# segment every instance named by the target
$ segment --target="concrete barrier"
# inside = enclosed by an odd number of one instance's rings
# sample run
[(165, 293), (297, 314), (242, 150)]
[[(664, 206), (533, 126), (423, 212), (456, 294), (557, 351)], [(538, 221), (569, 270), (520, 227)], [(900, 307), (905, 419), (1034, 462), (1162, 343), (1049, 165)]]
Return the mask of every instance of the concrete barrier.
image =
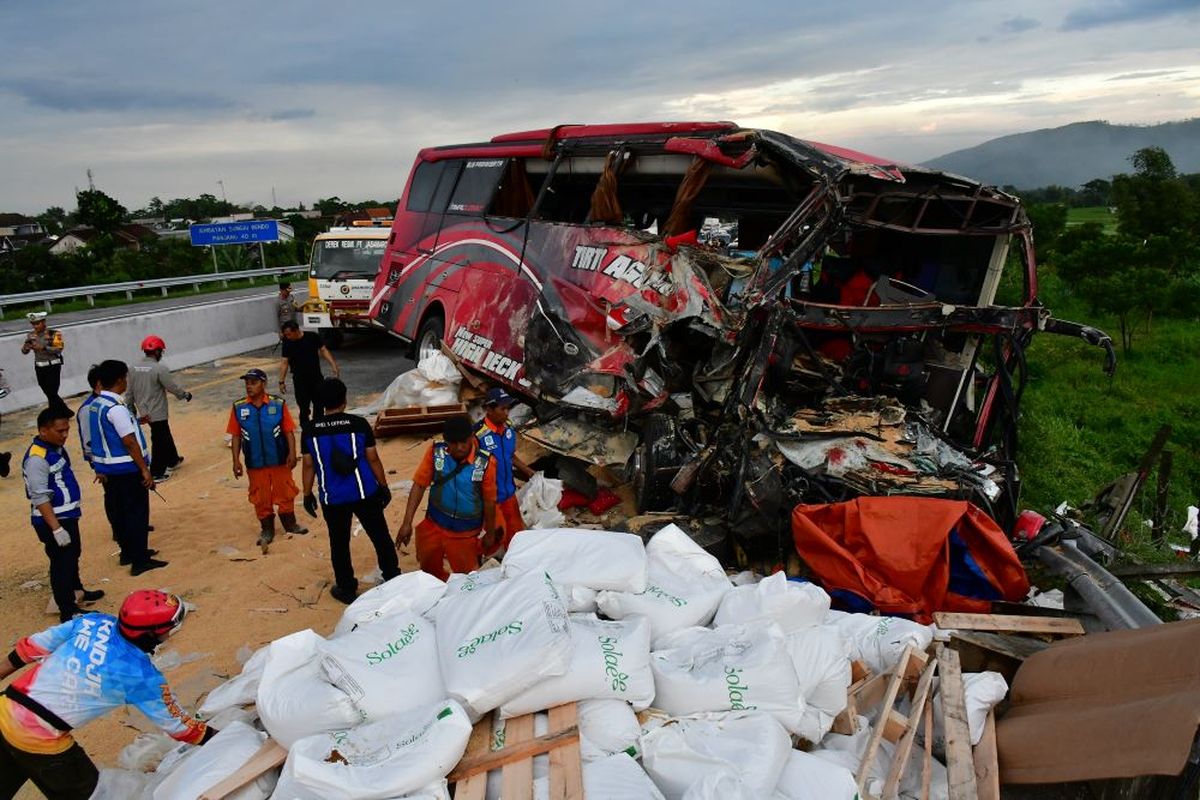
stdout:
[[(167, 345), (164, 362), (174, 370), (272, 345), (278, 341), (275, 305), (276, 296), (273, 292), (249, 298), (220, 299), (146, 313), (137, 313), (137, 307), (115, 308), (114, 315), (101, 320), (55, 325), (63, 332), (65, 343), (60, 395), (65, 397), (87, 391), (85, 376), (91, 365), (112, 357), (132, 364), (141, 358), (140, 343), (146, 335), (155, 334), (164, 339)], [(0, 366), (12, 392), (0, 402), (0, 412), (45, 405), (45, 398), (36, 382), (32, 355), (22, 355), (20, 350), (25, 333), (0, 335)]]

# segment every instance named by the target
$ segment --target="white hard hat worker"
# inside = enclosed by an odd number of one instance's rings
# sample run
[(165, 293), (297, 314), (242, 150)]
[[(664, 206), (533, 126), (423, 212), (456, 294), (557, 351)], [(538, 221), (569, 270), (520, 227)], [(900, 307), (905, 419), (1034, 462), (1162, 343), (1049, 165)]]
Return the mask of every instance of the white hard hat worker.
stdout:
[(42, 311), (38, 312), (30, 312), (26, 315), (27, 319), (30, 323), (35, 325), (40, 322), (44, 322), (48, 316), (47, 312)]
[(29, 780), (48, 798), (90, 798), (98, 780), (97, 768), (71, 735), (73, 730), (122, 706), (134, 705), (169, 736), (184, 743), (203, 744), (217, 731), (184, 713), (170, 691), (165, 678), (149, 658), (154, 649), (181, 626), (186, 612), (180, 597), (157, 590), (137, 590), (124, 599), (117, 617), (99, 612), (84, 614), (18, 641), (0, 667), (0, 680), (34, 662), (38, 668), (21, 673), (3, 692), (0, 705), (0, 796), (11, 797)]

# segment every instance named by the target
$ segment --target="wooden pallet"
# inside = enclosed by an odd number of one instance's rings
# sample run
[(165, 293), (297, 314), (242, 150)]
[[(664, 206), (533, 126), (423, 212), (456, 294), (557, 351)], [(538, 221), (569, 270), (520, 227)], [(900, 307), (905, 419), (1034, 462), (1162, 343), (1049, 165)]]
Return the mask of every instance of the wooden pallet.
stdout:
[(201, 794), (198, 800), (221, 800), (249, 784), (265, 773), (282, 765), (286, 759), (288, 751), (272, 739), (268, 738), (259, 749), (242, 767)]
[(505, 800), (533, 800), (533, 757), (549, 753), (550, 768), (549, 772), (550, 800), (583, 800), (582, 769), (579, 742), (577, 706), (574, 702), (549, 709), (549, 731), (543, 736), (534, 736), (534, 714), (511, 718), (505, 724), (504, 746), (495, 750), (490, 749), (492, 734), (491, 714), (486, 716), (475, 726), (466, 753), (446, 780), (453, 786), (455, 800), (482, 800), (485, 796), (488, 772), (500, 769), (503, 783), (502, 794)]
[(466, 404), (461, 403), (427, 406), (417, 406), (397, 409), (391, 408), (381, 410), (377, 415), (373, 428), (374, 435), (379, 438), (416, 433), (428, 433), (438, 431), (445, 420), (458, 416), (465, 416), (467, 412)]

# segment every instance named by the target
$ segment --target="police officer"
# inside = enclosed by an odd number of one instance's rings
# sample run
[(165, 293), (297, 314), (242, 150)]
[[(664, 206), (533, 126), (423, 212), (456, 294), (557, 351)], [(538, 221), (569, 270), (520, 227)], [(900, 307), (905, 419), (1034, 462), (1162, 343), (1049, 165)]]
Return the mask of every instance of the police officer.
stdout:
[(70, 430), (70, 414), (68, 410), (51, 407), (41, 411), (37, 418), (38, 433), (27, 450), (22, 463), (22, 472), (31, 506), (32, 526), (43, 545), (50, 564), (49, 574), (52, 593), (62, 621), (67, 621), (80, 611), (76, 603), (76, 590), (82, 591), (82, 601), (93, 602), (103, 597), (105, 592), (84, 590), (79, 576), (81, 493), (65, 446)]
[(70, 731), (125, 705), (133, 705), (172, 739), (191, 744), (204, 744), (218, 732), (182, 711), (163, 675), (150, 659), (151, 652), (182, 624), (186, 609), (179, 597), (156, 590), (138, 590), (127, 596), (117, 617), (100, 613), (86, 614), (19, 640), (6, 658), (0, 659), (0, 681), (31, 663), (38, 665), (15, 679), (0, 696), (0, 798), (11, 798), (30, 780), (49, 800), (87, 800), (96, 788), (99, 774), (93, 762), (72, 736)]
[(154, 559), (147, 546), (149, 523), (149, 492), (155, 485), (150, 469), (150, 462), (143, 433), (121, 397), (128, 387), (128, 367), (123, 361), (107, 360), (97, 366), (96, 376), (101, 392), (94, 402), (96, 409), (91, 413), (90, 444), (93, 465), (97, 473), (102, 476), (107, 508), (111, 511), (117, 530), (117, 540), (121, 550), (120, 564), (131, 566), (131, 574), (136, 576), (150, 570), (166, 566), (168, 562)]
[(500, 523), (504, 530), (501, 546), (506, 549), (514, 535), (525, 528), (516, 494), (515, 476), (519, 475), (525, 480), (532, 478), (535, 472), (516, 455), (517, 435), (508, 422), (510, 408), (517, 401), (501, 387), (494, 387), (488, 391), (484, 401), (485, 415), (476, 428), (476, 434), (481, 449), (491, 455), (495, 461), (497, 490), (496, 504)]
[(356, 598), (357, 584), (350, 553), (351, 520), (356, 517), (373, 544), (383, 579), (388, 580), (400, 574), (397, 553), (393, 546), (384, 512), (391, 499), (383, 466), (376, 451), (374, 437), (369, 423), (362, 417), (345, 413), (347, 392), (345, 384), (335, 377), (323, 381), (317, 389), (317, 400), (325, 414), (302, 433), (304, 508), (312, 517), (317, 516), (317, 500), (313, 493), (315, 481), (330, 540), (330, 555), (336, 583), (329, 593), (336, 599), (348, 604)]
[(180, 386), (162, 360), (166, 345), (162, 338), (151, 334), (143, 339), (141, 346), (144, 356), (141, 362), (133, 366), (129, 378), (129, 389), (125, 401), (141, 423), (148, 423), (151, 431), (153, 462), (152, 473), (156, 484), (168, 479), (184, 460), (179, 454), (169, 425), (167, 391), (179, 399), (190, 402), (193, 395)]
[(26, 336), (21, 349), (22, 354), (33, 354), (34, 360), (36, 380), (45, 395), (50, 406), (65, 408), (65, 404), (58, 393), (60, 384), (64, 344), (62, 333), (56, 329), (47, 328), (47, 312), (32, 312), (26, 315), (32, 326), (32, 330)]
[(291, 283), (286, 281), (281, 281), (279, 285), (279, 293), (276, 300), (276, 306), (277, 316), (276, 329), (281, 331), (280, 335), (282, 340), (282, 326), (288, 322), (294, 322), (298, 308), (292, 294)]
[(242, 376), (246, 387), (246, 397), (233, 404), (226, 432), (232, 435), (232, 470), (235, 478), (240, 478), (243, 473), (242, 455), (248, 471), (249, 497), (260, 522), (259, 546), (266, 552), (275, 535), (274, 523), (276, 507), (284, 529), (291, 534), (306, 534), (308, 529), (299, 525), (295, 516), (294, 501), (299, 492), (291, 475), (297, 461), (295, 434), (296, 426), (284, 399), (266, 393), (267, 374), (261, 369), (250, 369)]
[(414, 486), (409, 495), (403, 523), (396, 537), (396, 548), (406, 546), (413, 535), (412, 523), (427, 488), (431, 491), (425, 519), (416, 527), (416, 554), (422, 570), (443, 580), (448, 577), (445, 567), (447, 560), (454, 572), (466, 573), (479, 567), (481, 553), (492, 550), (502, 533), (496, 524), (496, 460), (480, 448), (469, 419), (455, 416), (444, 423), (442, 441), (431, 444), (413, 477)]

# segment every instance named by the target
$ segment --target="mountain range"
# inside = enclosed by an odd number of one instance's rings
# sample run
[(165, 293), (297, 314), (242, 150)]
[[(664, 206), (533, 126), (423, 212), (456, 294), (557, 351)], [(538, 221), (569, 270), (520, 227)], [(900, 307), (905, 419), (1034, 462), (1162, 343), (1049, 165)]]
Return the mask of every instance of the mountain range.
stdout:
[(1012, 186), (1026, 190), (1055, 185), (1075, 188), (1095, 178), (1109, 179), (1113, 174), (1134, 172), (1128, 158), (1138, 150), (1150, 146), (1162, 147), (1170, 156), (1178, 172), (1182, 174), (1200, 172), (1200, 117), (1188, 120), (1143, 126), (1111, 124), (1103, 121), (1091, 121), (999, 137), (970, 148), (955, 151), (925, 162), (925, 166), (966, 176), (999, 186)]

